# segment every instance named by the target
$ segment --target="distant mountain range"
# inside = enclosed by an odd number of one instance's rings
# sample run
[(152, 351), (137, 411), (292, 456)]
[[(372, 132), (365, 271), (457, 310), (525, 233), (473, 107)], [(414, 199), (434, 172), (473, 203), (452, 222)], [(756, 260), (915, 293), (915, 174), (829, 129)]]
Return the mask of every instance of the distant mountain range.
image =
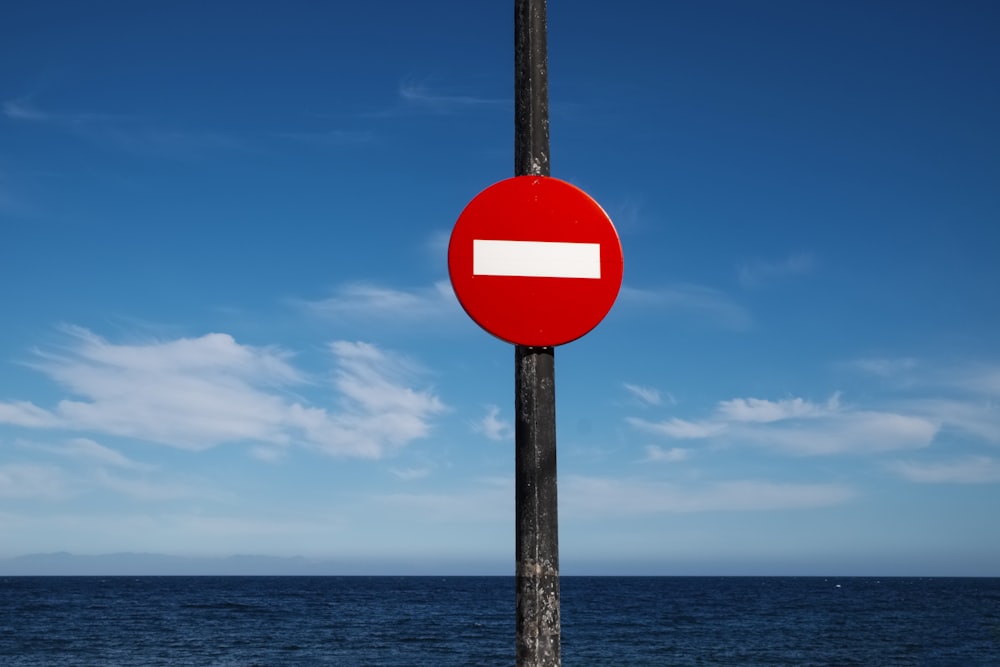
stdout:
[(204, 557), (187, 557), (148, 553), (120, 553), (97, 555), (77, 555), (64, 552), (25, 555), (6, 559), (0, 558), (0, 576), (253, 576), (281, 576), (392, 575), (462, 575), (503, 574), (513, 573), (513, 564), (453, 563), (434, 561), (418, 562), (390, 559), (379, 562), (370, 560), (339, 561), (333, 560), (312, 560), (302, 557), (281, 557), (254, 555), (237, 555), (216, 558)]
[(277, 557), (250, 555), (237, 555), (221, 558), (184, 557), (149, 553), (121, 553), (98, 555), (76, 555), (65, 552), (33, 554), (0, 560), (0, 576), (63, 575), (79, 576), (86, 575), (115, 576), (168, 575), (305, 575), (350, 573), (336, 563), (311, 561), (301, 557)]

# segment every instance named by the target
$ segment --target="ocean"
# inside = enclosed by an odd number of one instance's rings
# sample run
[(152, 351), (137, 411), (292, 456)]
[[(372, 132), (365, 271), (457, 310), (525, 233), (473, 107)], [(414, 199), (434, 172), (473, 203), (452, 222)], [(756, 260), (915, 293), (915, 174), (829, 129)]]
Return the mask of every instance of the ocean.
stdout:
[[(352, 667), (511, 667), (514, 663), (514, 580), (509, 577), (0, 577), (0, 667), (188, 666), (209, 667), (335, 666)], [(1000, 578), (939, 578), (699, 577), (562, 577), (562, 664), (567, 667), (658, 666), (869, 666), (1000, 667)]]

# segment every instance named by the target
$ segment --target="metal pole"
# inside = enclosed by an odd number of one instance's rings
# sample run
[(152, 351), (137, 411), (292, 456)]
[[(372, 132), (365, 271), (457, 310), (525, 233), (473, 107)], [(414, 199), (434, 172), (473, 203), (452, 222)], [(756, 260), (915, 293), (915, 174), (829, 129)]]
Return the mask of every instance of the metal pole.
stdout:
[[(551, 347), (540, 348), (515, 346), (515, 421), (516, 585), (516, 667), (559, 667), (561, 663), (555, 408), (554, 351)], [(515, 0), (515, 176), (550, 175), (546, 24), (546, 0)]]
[(550, 176), (549, 147), (548, 85), (546, 0), (515, 0), (515, 176), (530, 175)]

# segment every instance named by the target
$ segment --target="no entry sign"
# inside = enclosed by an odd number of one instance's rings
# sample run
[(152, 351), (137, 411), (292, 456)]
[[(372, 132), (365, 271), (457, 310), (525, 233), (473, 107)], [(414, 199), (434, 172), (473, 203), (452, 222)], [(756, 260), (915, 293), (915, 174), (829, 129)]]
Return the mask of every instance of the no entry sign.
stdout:
[(589, 195), (569, 183), (551, 177), (521, 176), (498, 182), (477, 195), (461, 213), (452, 232), (448, 253), (449, 274), (458, 300), (470, 317), (486, 331), (510, 343), (535, 347), (555, 346), (575, 340), (592, 330), (609, 311), (620, 290), (623, 268), (621, 243), (609, 217)]

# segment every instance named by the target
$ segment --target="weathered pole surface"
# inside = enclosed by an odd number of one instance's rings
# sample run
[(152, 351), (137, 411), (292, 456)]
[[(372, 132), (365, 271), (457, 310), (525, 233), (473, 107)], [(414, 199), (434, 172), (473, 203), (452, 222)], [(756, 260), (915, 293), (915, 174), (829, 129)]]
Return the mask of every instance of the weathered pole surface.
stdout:
[[(557, 667), (561, 664), (555, 409), (554, 352), (553, 347), (527, 347), (518, 345), (515, 349), (515, 430), (516, 576), (516, 667)], [(549, 139), (546, 0), (515, 0), (515, 176), (550, 176)]]

